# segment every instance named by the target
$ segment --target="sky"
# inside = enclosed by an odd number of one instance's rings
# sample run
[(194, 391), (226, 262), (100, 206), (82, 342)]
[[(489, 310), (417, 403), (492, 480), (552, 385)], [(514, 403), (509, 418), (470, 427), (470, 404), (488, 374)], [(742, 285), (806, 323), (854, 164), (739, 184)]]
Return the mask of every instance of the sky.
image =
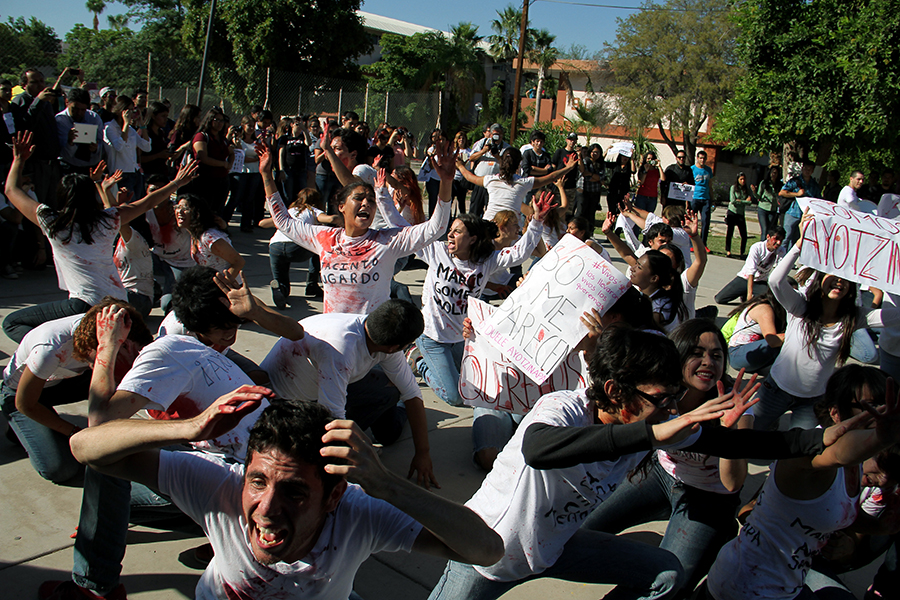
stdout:
[[(617, 17), (624, 18), (635, 11), (609, 7), (638, 7), (641, 0), (572, 0), (580, 4), (562, 3), (558, 0), (534, 0), (529, 9), (531, 27), (547, 29), (556, 36), (556, 47), (567, 48), (573, 43), (587, 47), (589, 56), (602, 49), (604, 42), (612, 42), (615, 37)], [(366, 0), (360, 8), (365, 11), (445, 31), (460, 21), (470, 21), (479, 27), (479, 33), (484, 36), (491, 35), (490, 23), (504, 7), (511, 3), (507, 0), (495, 0), (491, 2), (480, 0)], [(86, 8), (83, 0), (32, 0), (26, 1), (0, 0), (0, 18), (4, 21), (10, 16), (35, 17), (52, 27), (61, 39), (77, 22), (91, 27), (93, 16)], [(119, 3), (111, 2), (101, 17), (101, 28), (108, 27), (106, 15), (126, 13), (126, 7)], [(608, 7), (584, 6), (583, 4), (604, 4)], [(521, 1), (516, 5), (521, 8)]]

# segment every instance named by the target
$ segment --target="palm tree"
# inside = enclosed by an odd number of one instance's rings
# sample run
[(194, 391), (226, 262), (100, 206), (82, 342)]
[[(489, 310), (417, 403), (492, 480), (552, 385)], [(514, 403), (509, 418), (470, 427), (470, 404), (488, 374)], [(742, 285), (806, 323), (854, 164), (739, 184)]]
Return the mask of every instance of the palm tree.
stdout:
[(93, 26), (94, 32), (99, 31), (99, 17), (106, 8), (106, 4), (104, 0), (87, 0), (86, 7), (90, 12), (94, 13)]
[(540, 117), (540, 109), (543, 83), (547, 72), (556, 61), (559, 55), (559, 50), (552, 46), (555, 40), (555, 36), (545, 29), (541, 29), (534, 32), (532, 46), (527, 55), (530, 60), (538, 66), (538, 80), (536, 89), (535, 114), (535, 123), (537, 123)]
[(447, 77), (447, 91), (453, 98), (453, 104), (457, 109), (468, 110), (476, 91), (483, 90), (485, 78), (484, 67), (485, 52), (478, 45), (482, 38), (478, 33), (478, 27), (470, 22), (462, 22), (451, 27), (451, 37), (449, 41)]
[[(490, 52), (497, 62), (511, 62), (518, 54), (518, 48), (522, 16), (522, 11), (512, 5), (509, 5), (501, 11), (497, 11), (498, 18), (491, 21), (491, 28), (495, 33), (486, 38), (490, 44)], [(526, 51), (529, 47), (529, 37), (526, 33)]]
[(613, 114), (602, 98), (593, 94), (586, 97), (584, 102), (576, 100), (574, 106), (574, 110), (576, 114), (575, 118), (565, 117), (566, 120), (578, 131), (583, 129), (586, 140), (586, 144), (590, 145), (592, 130), (596, 127), (602, 130), (612, 122), (613, 118)]

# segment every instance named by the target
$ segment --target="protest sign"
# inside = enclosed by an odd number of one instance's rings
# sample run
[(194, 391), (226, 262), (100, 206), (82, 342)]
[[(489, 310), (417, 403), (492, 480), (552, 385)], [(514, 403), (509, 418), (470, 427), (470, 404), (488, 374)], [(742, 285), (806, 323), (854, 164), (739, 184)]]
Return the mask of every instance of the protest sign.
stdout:
[(690, 184), (682, 183), (670, 183), (669, 185), (668, 198), (675, 200), (688, 202), (692, 201), (694, 186)]
[[(460, 372), (459, 392), (466, 405), (505, 411), (517, 414), (526, 414), (540, 397), (552, 391), (577, 389), (586, 385), (586, 367), (579, 353), (570, 353), (562, 363), (543, 384), (537, 385), (499, 351), (486, 341), (485, 337), (477, 333), (465, 342), (465, 349)], [(468, 316), (477, 330), (484, 320), (495, 310), (493, 306), (472, 297), (468, 305)]]
[(602, 315), (628, 289), (629, 281), (619, 270), (571, 234), (567, 234), (530, 271), (527, 278), (481, 326), (477, 331), (536, 383), (543, 383), (568, 355), (570, 351), (587, 333), (587, 329), (579, 320), (585, 311), (596, 309)]
[(900, 293), (900, 222), (849, 209), (824, 200), (806, 199), (804, 203), (815, 217), (804, 230), (800, 262), (825, 273), (839, 276), (847, 280), (895, 293)]
[(619, 154), (631, 158), (634, 152), (634, 146), (633, 142), (626, 141), (624, 142), (616, 142), (610, 147), (605, 157), (605, 162), (616, 162)]

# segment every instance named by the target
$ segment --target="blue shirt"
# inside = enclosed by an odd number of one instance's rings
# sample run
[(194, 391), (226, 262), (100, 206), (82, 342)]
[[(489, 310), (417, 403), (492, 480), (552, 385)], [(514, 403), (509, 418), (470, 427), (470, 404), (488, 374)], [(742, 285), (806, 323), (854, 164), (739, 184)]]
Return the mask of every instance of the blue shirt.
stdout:
[(693, 164), (691, 168), (694, 178), (694, 185), (693, 200), (710, 200), (710, 183), (713, 176), (712, 170), (707, 166), (700, 168)]
[(97, 125), (96, 138), (91, 141), (97, 143), (97, 148), (93, 153), (89, 152), (87, 144), (75, 144), (69, 145), (68, 140), (69, 131), (73, 128), (75, 122), (70, 115), (68, 108), (55, 116), (60, 147), (60, 159), (69, 164), (76, 167), (94, 166), (99, 163), (103, 147), (103, 133), (104, 125), (101, 118), (94, 112), (86, 109), (84, 119), (79, 123)]
[[(801, 176), (791, 178), (783, 187), (782, 190), (788, 192), (795, 193), (803, 188), (806, 197), (822, 198), (820, 186), (815, 179), (811, 177), (808, 183), (803, 180)], [(802, 211), (798, 203), (795, 198), (786, 214), (797, 218), (802, 217)]]

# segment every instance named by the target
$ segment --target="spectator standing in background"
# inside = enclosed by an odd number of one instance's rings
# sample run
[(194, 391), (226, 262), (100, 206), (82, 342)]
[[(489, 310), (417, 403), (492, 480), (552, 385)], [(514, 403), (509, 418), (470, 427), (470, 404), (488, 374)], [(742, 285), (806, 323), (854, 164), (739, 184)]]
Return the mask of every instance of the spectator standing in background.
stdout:
[(684, 150), (676, 150), (676, 163), (668, 166), (665, 171), (661, 188), (662, 203), (663, 207), (671, 205), (675, 205), (685, 209), (687, 204), (683, 201), (669, 199), (669, 187), (671, 183), (680, 183), (694, 185), (694, 178), (692, 169), (685, 164), (686, 158), (686, 154)]
[[(578, 153), (577, 144), (578, 136), (574, 131), (567, 135), (565, 146), (555, 151), (551, 160), (552, 166), (552, 170), (561, 170), (576, 157)], [(570, 201), (574, 201), (576, 195), (578, 174), (575, 170), (567, 174), (563, 181), (563, 187), (567, 197)], [(534, 175), (540, 175), (539, 172)]]
[[(100, 163), (102, 150), (103, 123), (99, 116), (88, 108), (90, 104), (90, 94), (82, 88), (71, 88), (67, 94), (66, 109), (56, 115), (57, 129), (60, 147), (60, 167), (63, 174), (76, 173), (84, 175), (88, 175), (91, 168)], [(80, 140), (75, 127), (75, 123), (95, 126), (96, 130), (90, 140)]]
[(707, 245), (712, 207), (713, 200), (711, 194), (711, 189), (713, 174), (712, 169), (706, 165), (707, 155), (705, 151), (701, 150), (696, 154), (695, 165), (691, 167), (693, 173), (694, 183), (694, 192), (691, 207), (693, 211), (701, 215), (702, 221), (702, 239), (704, 244)]
[(110, 173), (114, 173), (118, 170), (122, 170), (122, 177), (119, 183), (119, 188), (129, 189), (137, 198), (143, 194), (143, 183), (137, 157), (137, 151), (150, 152), (152, 148), (147, 129), (143, 122), (143, 118), (140, 111), (135, 107), (132, 100), (126, 96), (120, 96), (117, 100), (114, 109), (114, 119), (106, 124), (104, 131), (104, 140), (106, 147), (107, 161)]

